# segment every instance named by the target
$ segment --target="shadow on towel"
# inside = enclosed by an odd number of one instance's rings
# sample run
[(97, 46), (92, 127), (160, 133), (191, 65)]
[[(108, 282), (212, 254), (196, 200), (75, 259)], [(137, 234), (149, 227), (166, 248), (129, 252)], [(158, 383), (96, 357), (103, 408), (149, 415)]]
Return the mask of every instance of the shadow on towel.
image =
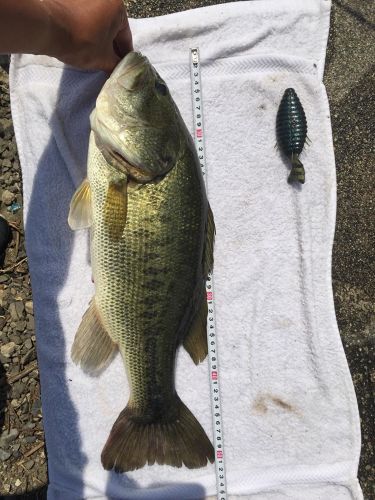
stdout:
[[(62, 311), (69, 315), (69, 303), (66, 293), (66, 281), (72, 255), (73, 233), (68, 226), (67, 221), (70, 200), (81, 172), (86, 170), (86, 160), (89, 131), (88, 126), (88, 117), (102, 84), (103, 75), (98, 74), (96, 86), (94, 75), (83, 72), (81, 81), (83, 85), (86, 78), (91, 78), (91, 84), (85, 86), (91, 90), (71, 101), (69, 90), (73, 80), (77, 81), (77, 73), (67, 69), (62, 76), (55, 110), (49, 122), (52, 134), (39, 162), (34, 179), (25, 229), (27, 252), (30, 257), (31, 276), (34, 293), (34, 300), (38, 356), (41, 366), (40, 372), (44, 422), (48, 456), (49, 479), (53, 491), (74, 492), (74, 500), (84, 498), (85, 481), (83, 472), (89, 460), (83, 451), (78, 422), (78, 414), (70, 397), (69, 378), (66, 372), (69, 361), (66, 357), (67, 348), (64, 333)], [(61, 168), (61, 156), (64, 160), (67, 168)], [(72, 186), (71, 192), (67, 191), (66, 186)]]
[[(40, 371), (44, 426), (47, 446), (50, 485), (61, 484), (77, 494), (76, 498), (83, 498), (84, 491), (83, 474), (87, 459), (81, 448), (81, 441), (78, 424), (78, 416), (69, 394), (65, 355), (66, 349), (63, 326), (63, 319), (59, 314), (59, 295), (65, 284), (72, 251), (73, 236), (66, 223), (70, 197), (63, 187), (72, 183), (68, 171), (61, 168), (61, 163), (52, 160), (59, 157), (58, 137), (52, 135), (39, 162), (34, 180), (25, 228), (26, 246), (30, 261), (31, 278), (34, 300), (38, 358), (41, 367)], [(57, 104), (56, 115), (64, 99), (60, 92)], [(66, 77), (64, 73), (60, 88), (64, 89)], [(69, 476), (69, 485), (63, 483)], [(56, 133), (52, 126), (52, 134)]]
[[(128, 486), (128, 490), (124, 488), (122, 497), (113, 496), (112, 484), (117, 484), (117, 492), (121, 483), (124, 478), (124, 475), (116, 475), (116, 473), (110, 473), (105, 494), (109, 500), (122, 500), (126, 494), (126, 499), (133, 500), (188, 500), (206, 500), (206, 490), (201, 484), (195, 483), (174, 483), (174, 482), (159, 484), (152, 484), (146, 489)], [(127, 477), (125, 481), (129, 481)]]

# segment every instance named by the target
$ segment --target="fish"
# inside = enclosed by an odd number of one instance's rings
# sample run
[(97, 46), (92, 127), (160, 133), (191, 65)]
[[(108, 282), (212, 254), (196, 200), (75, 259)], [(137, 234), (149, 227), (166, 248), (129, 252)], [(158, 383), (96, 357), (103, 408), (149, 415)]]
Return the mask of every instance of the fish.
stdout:
[(289, 184), (295, 181), (305, 184), (305, 170), (303, 165), (299, 158), (299, 156), (302, 152), (307, 136), (307, 125), (306, 116), (302, 105), (294, 89), (289, 87), (284, 93), (278, 109), (276, 121), (276, 132), (278, 145), (281, 151), (291, 160), (292, 168), (288, 178)]
[(208, 354), (206, 329), (207, 315), (206, 280), (213, 267), (215, 225), (194, 143), (166, 84), (146, 57), (138, 52), (130, 52), (118, 65), (99, 93), (95, 108), (90, 116), (91, 128), (88, 153), (87, 176), (73, 196), (67, 221), (73, 230), (90, 228), (90, 253), (95, 293), (78, 329), (71, 350), (72, 360), (89, 374), (96, 375), (105, 369), (119, 350), (123, 359), (130, 390), (129, 401), (114, 423), (101, 455), (103, 468), (122, 473), (158, 463), (176, 467), (199, 468), (214, 462), (214, 448), (203, 427), (177, 394), (175, 386), (175, 363), (177, 350), (183, 345), (195, 364), (202, 362)]

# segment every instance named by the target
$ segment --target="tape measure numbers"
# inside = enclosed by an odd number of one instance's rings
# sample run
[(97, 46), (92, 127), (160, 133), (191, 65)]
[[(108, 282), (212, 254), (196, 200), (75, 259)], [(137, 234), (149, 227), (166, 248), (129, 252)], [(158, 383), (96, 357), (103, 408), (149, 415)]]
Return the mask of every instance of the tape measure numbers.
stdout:
[[(224, 447), (222, 417), (220, 400), (219, 377), (218, 354), (216, 335), (213, 277), (211, 273), (207, 278), (206, 289), (207, 301), (208, 305), (207, 328), (208, 354), (210, 381), (215, 457), (217, 494), (218, 500), (227, 500), (224, 455)], [(192, 100), (194, 123), (194, 139), (202, 171), (207, 188), (207, 174), (204, 139), (203, 108), (201, 73), (199, 53), (198, 48), (192, 48), (190, 60)]]

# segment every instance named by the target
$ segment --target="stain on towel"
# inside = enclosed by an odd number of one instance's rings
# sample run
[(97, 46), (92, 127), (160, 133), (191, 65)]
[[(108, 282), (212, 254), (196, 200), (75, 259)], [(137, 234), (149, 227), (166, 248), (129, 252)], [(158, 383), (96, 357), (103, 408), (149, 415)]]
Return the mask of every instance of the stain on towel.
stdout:
[(275, 409), (275, 408), (284, 410), (286, 412), (293, 413), (301, 417), (301, 411), (280, 397), (267, 393), (264, 394), (261, 394), (256, 397), (252, 405), (253, 411), (258, 414), (266, 414), (270, 410)]

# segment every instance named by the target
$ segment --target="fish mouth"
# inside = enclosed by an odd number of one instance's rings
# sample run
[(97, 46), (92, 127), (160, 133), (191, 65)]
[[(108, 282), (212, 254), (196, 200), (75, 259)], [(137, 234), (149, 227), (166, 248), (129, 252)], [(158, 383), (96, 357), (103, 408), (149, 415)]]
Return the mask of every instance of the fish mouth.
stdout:
[(112, 166), (119, 169), (123, 173), (130, 179), (138, 183), (143, 184), (148, 182), (152, 180), (155, 176), (148, 171), (145, 167), (141, 167), (130, 161), (124, 154), (117, 151), (109, 147), (101, 148), (102, 153), (106, 160), (109, 161)]
[[(104, 122), (97, 117), (96, 113), (93, 113), (90, 119), (96, 145), (101, 152), (104, 158), (111, 166), (127, 176), (129, 180), (131, 180), (139, 184), (144, 184), (152, 181), (159, 182), (172, 167), (173, 163), (165, 170), (156, 172), (142, 163), (139, 159), (128, 156), (121, 147), (121, 153), (120, 148), (116, 141), (109, 139), (111, 131)], [(171, 158), (167, 156), (163, 160), (167, 166)], [(98, 130), (105, 131), (104, 135), (99, 133)]]
[(130, 71), (132, 70), (136, 67), (147, 63), (148, 59), (142, 54), (139, 52), (133, 51), (129, 53), (128, 53), (123, 60), (122, 64), (120, 63), (122, 71)]
[(112, 167), (117, 169), (131, 179), (139, 183), (145, 183), (150, 181), (156, 176), (145, 166), (139, 164), (136, 160), (130, 159), (121, 148), (121, 153), (113, 140), (107, 138), (111, 136), (111, 132), (106, 123), (101, 120), (97, 115), (96, 110), (94, 110), (90, 117), (91, 126), (96, 145), (103, 155), (105, 159)]
[(115, 69), (112, 75), (111, 80), (116, 82), (116, 85), (120, 84), (129, 91), (133, 91), (142, 86), (149, 76), (148, 66), (149, 67), (148, 59), (139, 52), (130, 52), (125, 57), (118, 65)]

